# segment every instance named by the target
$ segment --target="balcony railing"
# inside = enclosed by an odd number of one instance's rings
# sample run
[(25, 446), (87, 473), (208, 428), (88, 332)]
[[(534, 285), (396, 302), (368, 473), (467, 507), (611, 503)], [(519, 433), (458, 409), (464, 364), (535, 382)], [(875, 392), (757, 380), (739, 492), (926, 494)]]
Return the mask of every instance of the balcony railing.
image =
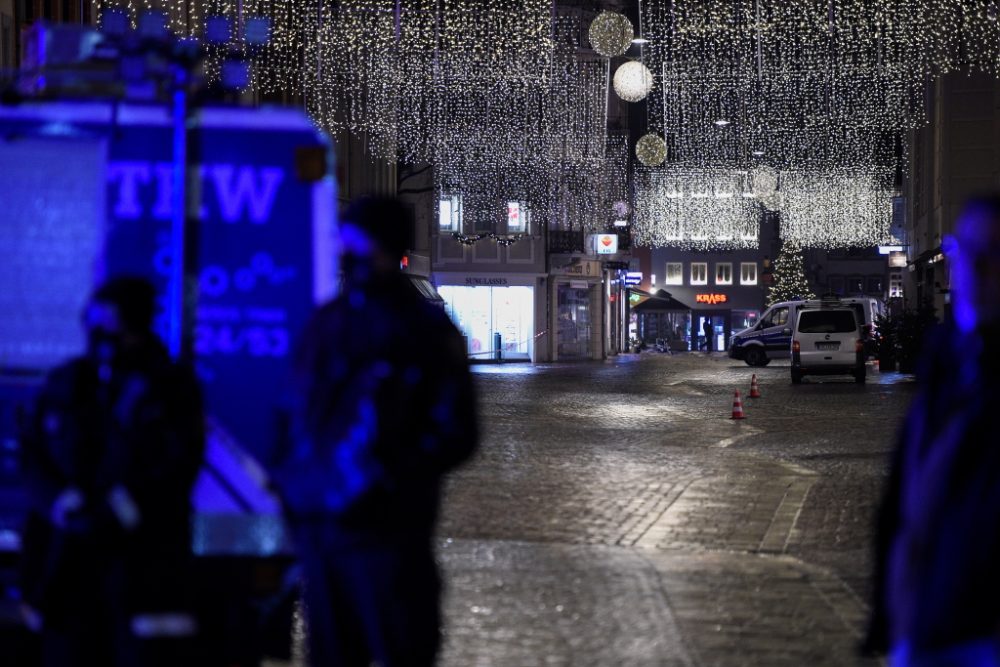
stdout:
[(585, 239), (583, 231), (567, 230), (550, 230), (548, 233), (548, 252), (557, 254), (580, 253), (585, 252)]

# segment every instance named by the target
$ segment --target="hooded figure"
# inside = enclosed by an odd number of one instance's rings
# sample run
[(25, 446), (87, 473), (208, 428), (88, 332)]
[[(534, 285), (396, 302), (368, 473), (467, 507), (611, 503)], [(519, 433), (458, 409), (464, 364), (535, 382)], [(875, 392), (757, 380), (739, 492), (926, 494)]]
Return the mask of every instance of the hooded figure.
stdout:
[(273, 474), (296, 538), (296, 547), (304, 569), (310, 658), (315, 666), (420, 666), (433, 664), (440, 642), (439, 581), (432, 545), (443, 475), (470, 457), (477, 443), (475, 400), (462, 337), (441, 308), (426, 301), (400, 269), (400, 261), (410, 243), (411, 214), (394, 199), (363, 198), (350, 205), (340, 223), (340, 250), (344, 281), (340, 296), (317, 311), (307, 327), (295, 358), (289, 427), (283, 458)]
[(99, 287), (83, 312), (88, 344), (86, 353), (53, 370), (45, 382), (24, 440), (24, 463), (30, 507), (26, 528), (22, 584), (27, 624), (41, 633), (44, 664), (63, 667), (82, 665), (134, 666), (155, 664), (172, 651), (170, 643), (158, 644), (158, 639), (193, 635), (195, 627), (186, 595), (190, 549), (190, 493), (202, 460), (204, 437), (200, 392), (193, 375), (186, 367), (173, 363), (151, 329), (156, 295), (151, 283), (139, 278), (116, 278)]
[(1000, 456), (993, 414), (1000, 398), (995, 379), (1000, 371), (1000, 298), (1000, 196), (969, 201), (959, 219), (954, 237), (947, 238), (943, 246), (951, 267), (953, 318), (932, 334), (919, 371), (920, 390), (902, 429), (880, 517), (873, 613), (866, 648), (874, 652), (889, 651), (892, 667), (1000, 667), (1000, 516)]

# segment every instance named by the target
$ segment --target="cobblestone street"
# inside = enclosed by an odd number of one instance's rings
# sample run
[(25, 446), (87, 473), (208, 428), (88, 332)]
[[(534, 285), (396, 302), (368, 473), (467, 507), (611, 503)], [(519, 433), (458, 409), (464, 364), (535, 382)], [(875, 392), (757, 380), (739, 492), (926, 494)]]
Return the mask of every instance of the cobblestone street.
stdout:
[[(452, 478), (440, 531), (440, 557), (447, 577), (445, 665), (868, 665), (853, 655), (866, 615), (871, 563), (872, 522), (895, 431), (915, 387), (907, 377), (871, 372), (867, 386), (854, 385), (852, 378), (827, 378), (792, 387), (786, 362), (755, 370), (720, 355), (626, 355), (602, 364), (477, 366), (484, 439), (478, 458)], [(763, 397), (744, 400), (747, 420), (729, 420), (734, 388), (747, 395), (752, 373), (757, 372)]]

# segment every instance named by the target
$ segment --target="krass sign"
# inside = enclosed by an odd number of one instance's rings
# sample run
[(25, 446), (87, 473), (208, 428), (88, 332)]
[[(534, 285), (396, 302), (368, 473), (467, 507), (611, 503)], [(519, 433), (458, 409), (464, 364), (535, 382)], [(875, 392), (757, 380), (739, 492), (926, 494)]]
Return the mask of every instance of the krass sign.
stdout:
[(696, 303), (702, 303), (712, 305), (720, 304), (728, 302), (728, 296), (724, 294), (709, 293), (711, 294), (696, 294)]

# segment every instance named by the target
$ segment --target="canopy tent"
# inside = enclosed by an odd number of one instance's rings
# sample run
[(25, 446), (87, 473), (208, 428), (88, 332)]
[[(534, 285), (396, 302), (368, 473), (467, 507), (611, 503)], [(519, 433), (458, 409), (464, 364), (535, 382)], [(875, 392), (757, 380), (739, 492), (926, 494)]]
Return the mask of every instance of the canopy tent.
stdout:
[(668, 292), (662, 289), (651, 294), (643, 301), (632, 308), (638, 323), (638, 334), (641, 341), (648, 345), (655, 345), (659, 340), (673, 351), (685, 351), (689, 349), (691, 315), (691, 308), (677, 300)]

